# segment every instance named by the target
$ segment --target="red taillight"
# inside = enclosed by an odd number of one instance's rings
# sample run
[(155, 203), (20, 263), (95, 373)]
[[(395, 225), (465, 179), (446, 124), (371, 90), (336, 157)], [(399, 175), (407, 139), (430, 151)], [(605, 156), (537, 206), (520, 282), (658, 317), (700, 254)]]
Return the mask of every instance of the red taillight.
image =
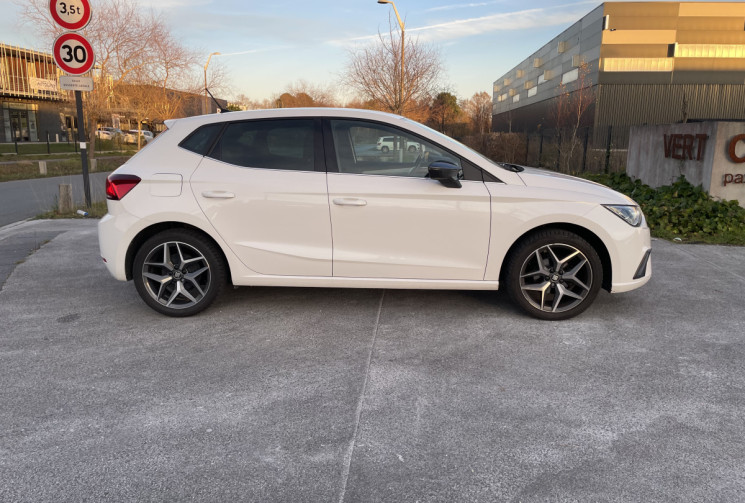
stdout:
[(119, 174), (109, 175), (106, 181), (106, 197), (110, 200), (120, 200), (142, 180), (135, 175)]

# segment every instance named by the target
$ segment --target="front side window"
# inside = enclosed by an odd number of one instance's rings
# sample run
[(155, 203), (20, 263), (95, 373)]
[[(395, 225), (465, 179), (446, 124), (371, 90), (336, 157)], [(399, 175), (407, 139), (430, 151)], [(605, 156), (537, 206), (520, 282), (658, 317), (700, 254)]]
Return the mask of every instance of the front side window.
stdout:
[(309, 171), (314, 171), (314, 133), (313, 120), (299, 119), (295, 120), (261, 120), (233, 123), (228, 125), (209, 157), (238, 166), (269, 169)]
[(428, 165), (435, 161), (447, 161), (461, 167), (460, 159), (455, 155), (430, 142), (405, 131), (379, 124), (362, 121), (348, 120), (330, 120), (335, 149), (338, 171), (342, 173), (416, 177), (426, 177)]

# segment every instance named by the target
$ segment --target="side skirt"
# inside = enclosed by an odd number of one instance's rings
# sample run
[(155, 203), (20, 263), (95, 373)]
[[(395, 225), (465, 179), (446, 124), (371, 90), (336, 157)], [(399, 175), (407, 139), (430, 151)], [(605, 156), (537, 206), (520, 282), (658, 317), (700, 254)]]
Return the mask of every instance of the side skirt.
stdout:
[(304, 287), (349, 288), (359, 288), (412, 289), (457, 290), (497, 290), (499, 286), (499, 281), (476, 281), (442, 280), (402, 279), (380, 278), (315, 277), (297, 276), (244, 276), (242, 277), (233, 277), (233, 285), (238, 286), (271, 286)]

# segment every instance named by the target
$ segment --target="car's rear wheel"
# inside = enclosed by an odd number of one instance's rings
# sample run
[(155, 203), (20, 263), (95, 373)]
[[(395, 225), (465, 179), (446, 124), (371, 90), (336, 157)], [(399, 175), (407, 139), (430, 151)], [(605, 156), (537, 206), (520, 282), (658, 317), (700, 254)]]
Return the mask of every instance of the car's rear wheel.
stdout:
[(182, 229), (162, 232), (150, 238), (139, 248), (134, 260), (134, 280), (137, 291), (146, 304), (158, 312), (169, 316), (180, 317), (191, 316), (207, 308), (221, 292), (226, 281), (226, 269), (220, 253), (216, 246), (198, 233), (190, 230)]
[(518, 245), (508, 260), (505, 279), (508, 292), (513, 301), (529, 314), (539, 319), (558, 320), (570, 318), (579, 314), (589, 307), (597, 295), (603, 280), (602, 264), (596, 250), (582, 237), (568, 231), (555, 229), (543, 231), (530, 235)]

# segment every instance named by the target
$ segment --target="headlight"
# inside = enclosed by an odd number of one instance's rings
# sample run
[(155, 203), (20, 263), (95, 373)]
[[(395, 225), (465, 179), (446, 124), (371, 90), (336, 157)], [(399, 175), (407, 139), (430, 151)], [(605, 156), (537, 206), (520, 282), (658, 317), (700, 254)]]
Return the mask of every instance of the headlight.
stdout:
[(640, 208), (635, 205), (602, 205), (607, 209), (633, 227), (638, 227), (642, 222), (643, 218), (643, 214)]

